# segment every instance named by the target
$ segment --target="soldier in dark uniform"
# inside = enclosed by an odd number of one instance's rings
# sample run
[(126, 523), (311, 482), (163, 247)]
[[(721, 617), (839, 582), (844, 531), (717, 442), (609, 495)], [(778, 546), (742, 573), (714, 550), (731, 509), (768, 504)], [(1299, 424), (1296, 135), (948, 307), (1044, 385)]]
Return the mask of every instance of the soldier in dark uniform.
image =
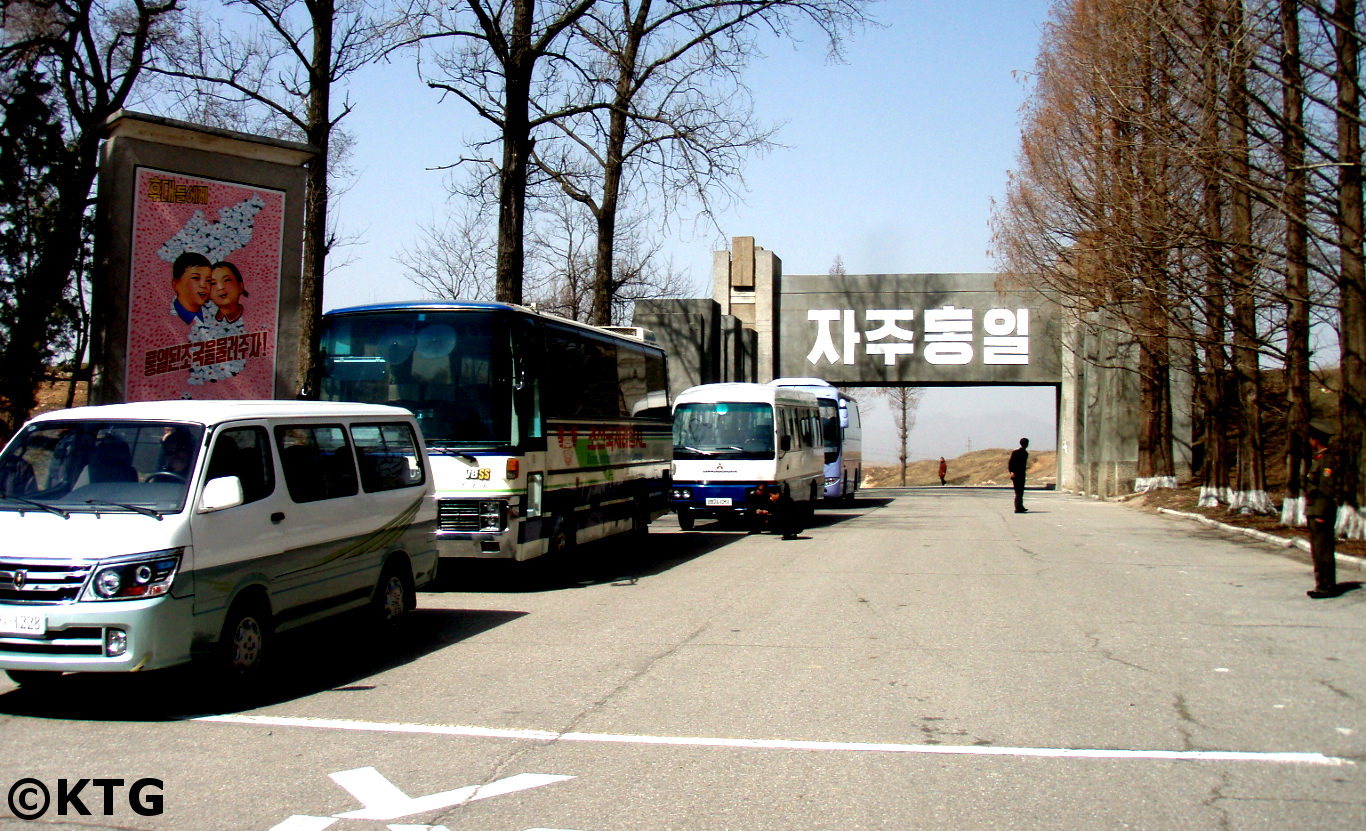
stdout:
[(1021, 513), (1027, 512), (1023, 502), (1023, 498), (1028, 460), (1028, 449), (1029, 442), (1028, 438), (1021, 438), (1019, 447), (1012, 452), (1009, 458), (1008, 467), (1011, 476), (1015, 494), (1015, 513)]
[(1342, 594), (1336, 580), (1335, 544), (1337, 509), (1337, 488), (1334, 474), (1335, 454), (1327, 447), (1333, 432), (1330, 424), (1316, 420), (1309, 425), (1309, 442), (1313, 454), (1305, 481), (1305, 512), (1308, 521), (1316, 588), (1307, 592), (1308, 596), (1316, 599), (1333, 597)]

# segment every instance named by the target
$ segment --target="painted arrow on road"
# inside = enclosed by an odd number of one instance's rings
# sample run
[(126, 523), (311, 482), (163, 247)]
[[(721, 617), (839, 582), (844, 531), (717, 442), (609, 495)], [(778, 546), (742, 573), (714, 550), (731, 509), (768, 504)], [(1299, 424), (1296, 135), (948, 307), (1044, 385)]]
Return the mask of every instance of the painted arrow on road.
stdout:
[(484, 785), (473, 785), (420, 797), (409, 797), (373, 767), (367, 767), (329, 774), (330, 778), (366, 807), (360, 810), (336, 814), (336, 818), (386, 821), (442, 809), (478, 800), (543, 786), (575, 778), (566, 775), (532, 774), (518, 774)]
[[(518, 774), (484, 785), (473, 785), (420, 797), (410, 797), (372, 766), (329, 774), (330, 778), (349, 793), (365, 807), (359, 810), (335, 814), (329, 817), (295, 815), (273, 827), (270, 831), (322, 831), (341, 819), (353, 819), (387, 821), (543, 786), (575, 778), (568, 775)], [(430, 826), (409, 826), (413, 828), (426, 828)]]

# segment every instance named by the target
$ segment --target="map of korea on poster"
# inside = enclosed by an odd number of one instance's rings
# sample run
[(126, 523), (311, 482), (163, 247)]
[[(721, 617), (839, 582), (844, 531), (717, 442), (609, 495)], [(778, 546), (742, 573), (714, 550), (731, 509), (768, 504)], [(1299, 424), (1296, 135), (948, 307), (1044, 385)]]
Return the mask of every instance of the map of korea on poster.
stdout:
[(136, 169), (128, 326), (127, 401), (178, 399), (268, 399), (273, 397), (285, 196), (284, 192), (145, 168)]

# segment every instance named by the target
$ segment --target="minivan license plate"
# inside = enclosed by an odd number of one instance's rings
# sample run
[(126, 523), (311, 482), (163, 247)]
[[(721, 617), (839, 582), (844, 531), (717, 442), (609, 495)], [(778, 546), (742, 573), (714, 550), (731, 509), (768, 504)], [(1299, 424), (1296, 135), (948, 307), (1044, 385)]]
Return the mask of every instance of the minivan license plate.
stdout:
[(732, 499), (727, 497), (711, 497), (706, 499), (706, 506), (732, 506)]
[(46, 628), (45, 614), (41, 613), (0, 611), (0, 634), (35, 635), (45, 634)]

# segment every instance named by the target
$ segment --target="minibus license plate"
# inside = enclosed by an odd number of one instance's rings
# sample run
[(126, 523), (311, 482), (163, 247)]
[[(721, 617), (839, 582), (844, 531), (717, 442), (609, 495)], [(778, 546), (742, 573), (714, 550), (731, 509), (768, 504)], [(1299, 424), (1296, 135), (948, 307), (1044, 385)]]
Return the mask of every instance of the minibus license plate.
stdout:
[(0, 634), (41, 635), (45, 633), (46, 629), (45, 615), (41, 613), (0, 611)]
[(710, 497), (706, 499), (706, 506), (732, 506), (732, 499), (727, 497)]

